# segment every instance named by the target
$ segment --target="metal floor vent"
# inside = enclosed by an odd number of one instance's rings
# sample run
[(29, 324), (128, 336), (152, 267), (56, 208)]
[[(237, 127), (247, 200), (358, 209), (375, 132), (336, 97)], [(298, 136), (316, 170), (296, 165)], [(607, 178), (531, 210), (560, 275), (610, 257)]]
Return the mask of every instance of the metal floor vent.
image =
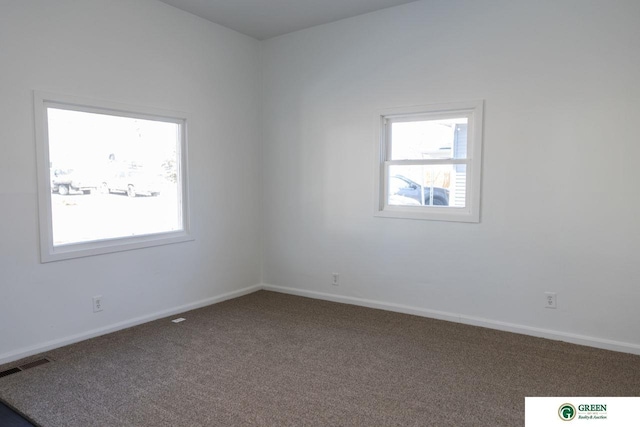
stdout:
[(17, 368), (10, 368), (12, 369), (5, 370), (0, 372), (0, 378), (16, 373), (21, 371), (21, 369)]
[(50, 362), (52, 361), (46, 358), (42, 358), (10, 369), (0, 372), (0, 378), (10, 375), (39, 366)]

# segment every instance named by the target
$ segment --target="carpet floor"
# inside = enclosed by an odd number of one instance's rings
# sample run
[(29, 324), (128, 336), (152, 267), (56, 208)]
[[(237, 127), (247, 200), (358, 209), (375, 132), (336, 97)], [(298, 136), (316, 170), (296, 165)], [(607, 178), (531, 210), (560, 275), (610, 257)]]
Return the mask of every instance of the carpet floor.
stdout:
[(264, 291), (182, 314), (186, 321), (176, 324), (166, 318), (47, 352), (0, 368), (5, 369), (45, 356), (53, 362), (0, 378), (0, 398), (42, 426), (191, 426), (511, 426), (524, 425), (524, 396), (640, 396), (640, 356), (619, 353), (460, 324)]

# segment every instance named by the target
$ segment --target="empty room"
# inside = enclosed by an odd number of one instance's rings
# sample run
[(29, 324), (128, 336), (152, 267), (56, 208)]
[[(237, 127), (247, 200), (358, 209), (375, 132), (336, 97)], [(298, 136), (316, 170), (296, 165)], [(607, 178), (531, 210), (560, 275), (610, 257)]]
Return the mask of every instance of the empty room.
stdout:
[(0, 0), (0, 426), (551, 426), (556, 425), (637, 426), (640, 403), (640, 175), (640, 140), (634, 127), (640, 120), (640, 5), (637, 0)]

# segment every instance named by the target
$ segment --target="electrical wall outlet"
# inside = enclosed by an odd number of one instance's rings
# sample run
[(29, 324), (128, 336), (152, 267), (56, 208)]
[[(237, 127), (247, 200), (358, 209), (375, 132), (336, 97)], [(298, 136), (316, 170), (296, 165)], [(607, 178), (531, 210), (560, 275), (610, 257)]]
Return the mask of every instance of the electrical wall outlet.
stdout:
[(103, 311), (103, 299), (102, 295), (98, 295), (93, 297), (93, 313)]
[(335, 286), (339, 286), (339, 274), (337, 273), (332, 273), (332, 285)]
[(555, 292), (545, 292), (545, 306), (546, 308), (555, 309), (557, 308), (557, 296)]

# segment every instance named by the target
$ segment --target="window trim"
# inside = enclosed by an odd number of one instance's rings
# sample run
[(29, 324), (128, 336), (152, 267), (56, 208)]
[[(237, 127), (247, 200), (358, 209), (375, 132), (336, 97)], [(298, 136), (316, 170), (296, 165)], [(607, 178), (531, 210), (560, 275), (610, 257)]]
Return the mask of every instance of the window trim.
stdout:
[[(468, 101), (444, 103), (388, 109), (379, 112), (376, 119), (376, 142), (374, 196), (374, 216), (378, 217), (480, 223), (481, 177), (483, 134), (483, 120), (484, 100)], [(467, 168), (467, 186), (465, 207), (404, 206), (388, 205), (387, 190), (388, 183), (387, 172), (389, 166), (400, 164), (439, 164), (465, 164)], [(389, 122), (414, 121), (426, 118), (431, 119), (444, 119), (462, 117), (468, 117), (467, 154), (467, 159), (393, 160), (388, 160), (391, 156), (390, 129)]]
[[(188, 177), (187, 130), (189, 120), (187, 113), (149, 107), (135, 106), (116, 102), (84, 98), (34, 90), (34, 114), (37, 163), (38, 208), (40, 247), (40, 259), (43, 263), (164, 245), (195, 240), (191, 233)], [(51, 191), (47, 107), (59, 108), (75, 111), (104, 114), (111, 114), (122, 117), (137, 118), (175, 123), (180, 125), (181, 138), (179, 150), (179, 167), (181, 178), (181, 192), (183, 229), (182, 230), (127, 237), (112, 238), (54, 246), (53, 240), (52, 200)]]

